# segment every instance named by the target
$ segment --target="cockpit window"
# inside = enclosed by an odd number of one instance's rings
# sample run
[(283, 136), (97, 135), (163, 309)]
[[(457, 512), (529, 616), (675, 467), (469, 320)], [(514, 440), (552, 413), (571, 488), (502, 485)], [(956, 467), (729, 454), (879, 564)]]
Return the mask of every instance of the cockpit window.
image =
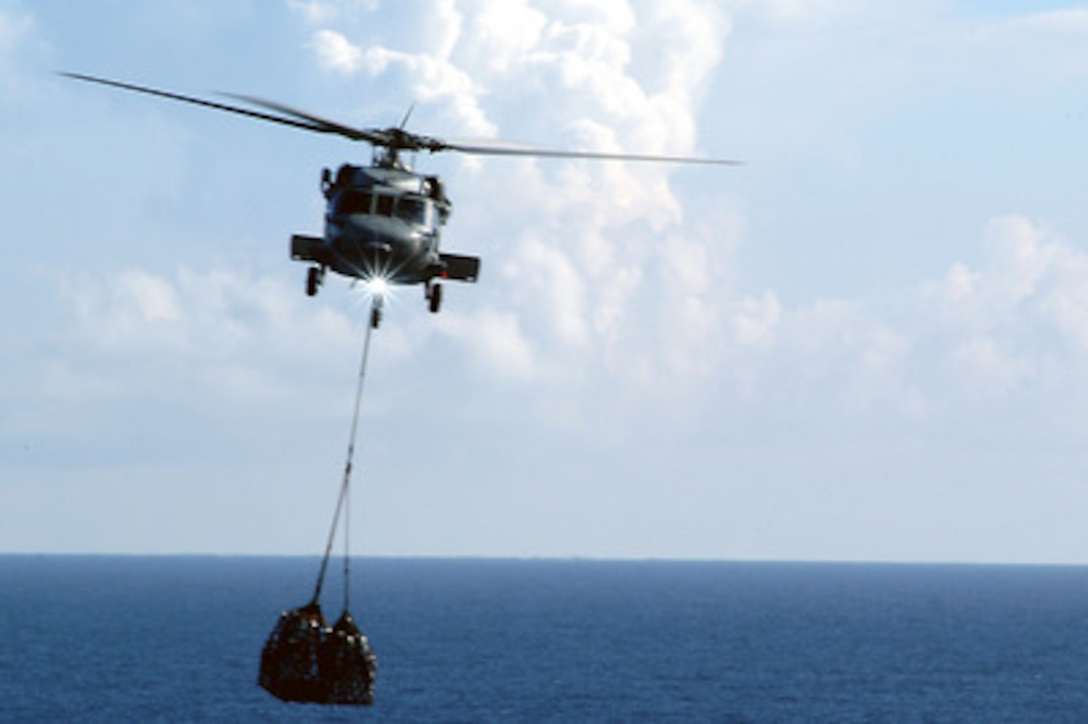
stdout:
[(349, 189), (340, 194), (335, 203), (334, 214), (341, 215), (372, 214), (389, 217), (393, 216), (414, 223), (425, 225), (429, 224), (429, 201), (423, 197), (407, 196), (398, 197), (384, 194), (373, 194), (368, 191)]
[(338, 214), (348, 215), (353, 214), (369, 214), (371, 211), (371, 201), (372, 195), (368, 192), (350, 190), (343, 192), (337, 200), (335, 212)]
[(378, 195), (375, 213), (382, 216), (392, 216), (394, 200), (394, 196)]
[(407, 197), (400, 197), (397, 204), (396, 213), (398, 217), (411, 222), (422, 224), (427, 224), (427, 205), (425, 200), (421, 198)]

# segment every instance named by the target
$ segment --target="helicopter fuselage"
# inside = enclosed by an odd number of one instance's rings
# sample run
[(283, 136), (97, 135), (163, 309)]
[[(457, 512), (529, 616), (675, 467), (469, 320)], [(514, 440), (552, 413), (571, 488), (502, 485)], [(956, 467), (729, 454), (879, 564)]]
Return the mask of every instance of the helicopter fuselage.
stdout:
[(437, 312), (442, 299), (438, 280), (447, 279), (474, 282), (478, 276), (480, 261), (477, 257), (441, 253), (439, 249), (441, 231), (453, 209), (438, 177), (417, 174), (391, 163), (365, 167), (343, 164), (334, 176), (327, 168), (322, 175), (322, 191), (327, 201), (324, 236), (320, 237), (296, 235), (291, 238), (291, 255), (293, 259), (315, 264), (308, 272), (306, 290), (309, 295), (315, 294), (327, 270), (369, 282), (377, 280), (389, 284), (423, 284), (432, 311)]

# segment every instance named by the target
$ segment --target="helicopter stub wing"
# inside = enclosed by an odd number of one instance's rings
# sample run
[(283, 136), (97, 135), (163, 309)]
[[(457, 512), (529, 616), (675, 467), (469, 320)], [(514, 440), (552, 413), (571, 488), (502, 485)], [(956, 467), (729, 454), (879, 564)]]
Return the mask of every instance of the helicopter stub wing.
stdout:
[(479, 257), (445, 253), (440, 253), (440, 258), (445, 266), (445, 270), (442, 276), (446, 279), (475, 283), (478, 278), (481, 261)]
[(328, 266), (332, 263), (329, 253), (329, 248), (324, 238), (296, 234), (291, 237), (290, 248), (291, 259), (297, 261), (309, 261)]

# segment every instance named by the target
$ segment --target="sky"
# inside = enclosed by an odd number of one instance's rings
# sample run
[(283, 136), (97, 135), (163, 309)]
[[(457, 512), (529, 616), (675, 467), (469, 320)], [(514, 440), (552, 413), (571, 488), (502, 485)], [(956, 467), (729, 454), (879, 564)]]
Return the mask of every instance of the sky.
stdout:
[(367, 305), (347, 280), (331, 278), (315, 299), (303, 294), (305, 266), (288, 259), (289, 236), (322, 232), (321, 168), (369, 161), (367, 146), (59, 77), (70, 70), (209, 97), (222, 90), (269, 98), (362, 128), (397, 125), (411, 106), (410, 130), (446, 139), (505, 139), (560, 149), (740, 158), (739, 168), (419, 155), (416, 169), (441, 175), (455, 204), (442, 249), (484, 258), (478, 285), (447, 285), (441, 314), (428, 313), (420, 288), (396, 288), (371, 348), (353, 482), (352, 549), (364, 555), (1041, 563), (1088, 564), (1088, 203), (1088, 6), (1065, 2), (833, 0), (286, 0), (280, 1), (0, 0), (0, 206), (5, 234), (0, 334), (0, 552), (320, 554), (341, 480)]

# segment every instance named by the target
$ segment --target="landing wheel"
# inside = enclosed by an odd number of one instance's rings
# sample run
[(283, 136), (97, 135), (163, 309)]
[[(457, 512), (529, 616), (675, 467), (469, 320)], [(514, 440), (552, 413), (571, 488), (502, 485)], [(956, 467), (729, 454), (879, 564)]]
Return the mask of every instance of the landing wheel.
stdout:
[(372, 329), (377, 329), (381, 323), (382, 317), (382, 308), (376, 304), (371, 308), (370, 323)]
[(307, 270), (306, 283), (306, 294), (311, 297), (315, 296), (322, 281), (322, 276), (321, 269), (317, 267), (312, 267)]
[(429, 311), (436, 314), (441, 308), (442, 296), (442, 288), (441, 284), (434, 284), (429, 290), (427, 297), (429, 302)]

